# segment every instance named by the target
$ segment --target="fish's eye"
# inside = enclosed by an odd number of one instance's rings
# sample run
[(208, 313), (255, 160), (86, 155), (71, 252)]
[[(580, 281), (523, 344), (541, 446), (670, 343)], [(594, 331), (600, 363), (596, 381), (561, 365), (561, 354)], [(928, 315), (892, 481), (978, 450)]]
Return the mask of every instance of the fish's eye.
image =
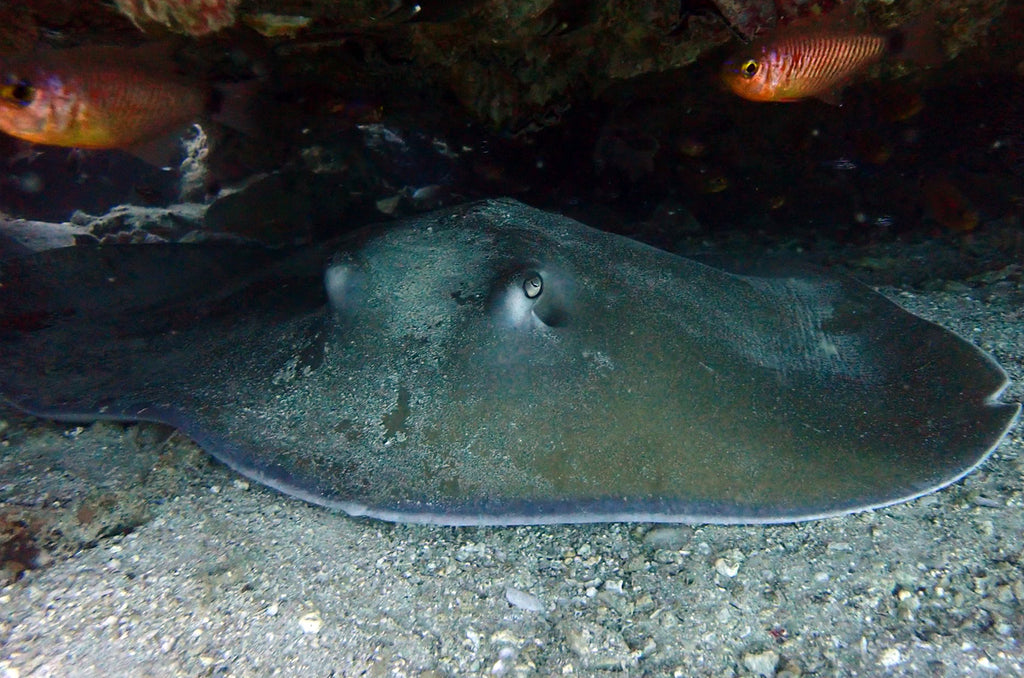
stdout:
[(527, 298), (532, 299), (539, 297), (543, 290), (543, 280), (539, 273), (531, 271), (527, 273), (523, 283), (523, 291)]
[(747, 78), (752, 78), (758, 72), (759, 66), (758, 62), (754, 59), (747, 59), (742, 64), (740, 68), (740, 73)]
[(28, 81), (13, 79), (0, 88), (0, 97), (10, 100), (24, 106), (29, 105), (34, 99), (36, 95), (36, 89)]

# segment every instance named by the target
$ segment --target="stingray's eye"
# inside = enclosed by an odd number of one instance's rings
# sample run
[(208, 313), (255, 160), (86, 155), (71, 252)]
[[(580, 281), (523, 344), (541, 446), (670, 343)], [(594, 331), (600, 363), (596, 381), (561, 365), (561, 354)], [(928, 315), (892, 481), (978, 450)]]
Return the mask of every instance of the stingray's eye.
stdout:
[(543, 280), (540, 274), (532, 271), (527, 273), (523, 283), (523, 290), (527, 298), (532, 299), (539, 297), (543, 290)]
[(538, 269), (522, 267), (517, 270), (511, 270), (498, 278), (490, 305), (498, 317), (509, 326), (524, 329), (536, 329), (542, 327), (561, 327), (568, 323), (571, 311), (570, 306), (575, 286), (571, 279), (557, 269)]
[(26, 106), (32, 103), (36, 95), (36, 89), (27, 81), (14, 78), (10, 78), (0, 89), (0, 97), (21, 105)]
[(754, 59), (747, 59), (741, 64), (740, 73), (746, 78), (752, 78), (758, 72), (759, 66), (758, 62)]

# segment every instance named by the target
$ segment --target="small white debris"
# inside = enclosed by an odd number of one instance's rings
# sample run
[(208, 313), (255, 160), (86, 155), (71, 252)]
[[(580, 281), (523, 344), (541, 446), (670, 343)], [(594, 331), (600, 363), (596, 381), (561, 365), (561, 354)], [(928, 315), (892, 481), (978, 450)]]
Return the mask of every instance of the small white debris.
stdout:
[(478, 651), (481, 643), (484, 639), (484, 635), (472, 629), (467, 629), (465, 633), (468, 644), (474, 652)]
[(506, 647), (499, 650), (499, 658), (491, 668), (490, 673), (496, 676), (504, 676), (513, 668), (516, 657), (516, 651), (512, 648)]
[(720, 575), (732, 578), (733, 577), (737, 576), (739, 569), (739, 564), (725, 559), (726, 558), (719, 558), (714, 562), (715, 569)]
[(298, 622), (301, 629), (304, 633), (311, 634), (316, 634), (321, 630), (323, 622), (319, 613), (315, 611), (306, 614), (301, 617)]
[(999, 667), (995, 664), (986, 656), (982, 655), (982, 656), (978, 658), (977, 665), (978, 663), (979, 668), (989, 671), (998, 671)]
[(887, 668), (891, 668), (897, 665), (903, 660), (899, 649), (895, 648), (888, 648), (881, 653), (879, 660), (882, 665)]
[(603, 586), (603, 590), (618, 594), (624, 594), (623, 580), (611, 580), (605, 582)]
[(175, 646), (177, 642), (178, 638), (177, 636), (166, 636), (161, 639), (159, 644), (160, 652), (166, 654), (170, 652)]

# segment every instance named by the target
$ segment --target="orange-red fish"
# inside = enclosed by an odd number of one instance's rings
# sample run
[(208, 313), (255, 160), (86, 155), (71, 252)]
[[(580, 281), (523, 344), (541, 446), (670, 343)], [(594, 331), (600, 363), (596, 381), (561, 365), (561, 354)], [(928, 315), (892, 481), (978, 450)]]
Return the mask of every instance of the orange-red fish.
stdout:
[(157, 138), (198, 119), (217, 102), (213, 89), (178, 76), (154, 59), (136, 49), (90, 46), (43, 53), (0, 67), (0, 130), (16, 138), (39, 144), (87, 149), (128, 148)]
[(875, 32), (853, 29), (847, 20), (848, 10), (837, 10), (840, 16), (810, 24), (800, 24), (778, 30), (761, 40), (756, 41), (723, 64), (722, 79), (736, 94), (749, 100), (763, 102), (789, 102), (814, 97), (838, 104), (838, 92), (869, 67), (887, 56), (918, 62), (922, 65), (935, 65), (941, 61), (941, 52), (933, 31), (935, 21), (930, 13), (906, 28), (885, 32)]
[(960, 233), (967, 233), (976, 229), (980, 222), (980, 215), (966, 196), (949, 179), (942, 176), (931, 176), (924, 179), (921, 186), (923, 202), (928, 216), (949, 230)]

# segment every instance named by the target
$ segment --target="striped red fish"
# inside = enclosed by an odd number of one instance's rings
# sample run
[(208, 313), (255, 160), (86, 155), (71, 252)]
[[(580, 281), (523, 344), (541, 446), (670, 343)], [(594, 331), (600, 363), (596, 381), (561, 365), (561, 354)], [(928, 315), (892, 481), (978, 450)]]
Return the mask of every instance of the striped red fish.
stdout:
[(755, 42), (724, 63), (721, 76), (734, 93), (749, 100), (763, 102), (789, 102), (814, 97), (838, 104), (838, 92), (872, 65), (889, 56), (916, 62), (922, 65), (935, 65), (941, 61), (941, 52), (933, 31), (934, 19), (929, 14), (905, 28), (886, 32), (855, 30), (848, 27), (844, 10), (842, 17), (810, 25), (801, 25), (777, 30), (764, 39)]
[(0, 130), (14, 137), (34, 143), (86, 149), (126, 148), (155, 138), (195, 120), (208, 112), (215, 97), (212, 89), (179, 77), (158, 66), (142, 52), (126, 48), (89, 46), (43, 53), (0, 67)]

